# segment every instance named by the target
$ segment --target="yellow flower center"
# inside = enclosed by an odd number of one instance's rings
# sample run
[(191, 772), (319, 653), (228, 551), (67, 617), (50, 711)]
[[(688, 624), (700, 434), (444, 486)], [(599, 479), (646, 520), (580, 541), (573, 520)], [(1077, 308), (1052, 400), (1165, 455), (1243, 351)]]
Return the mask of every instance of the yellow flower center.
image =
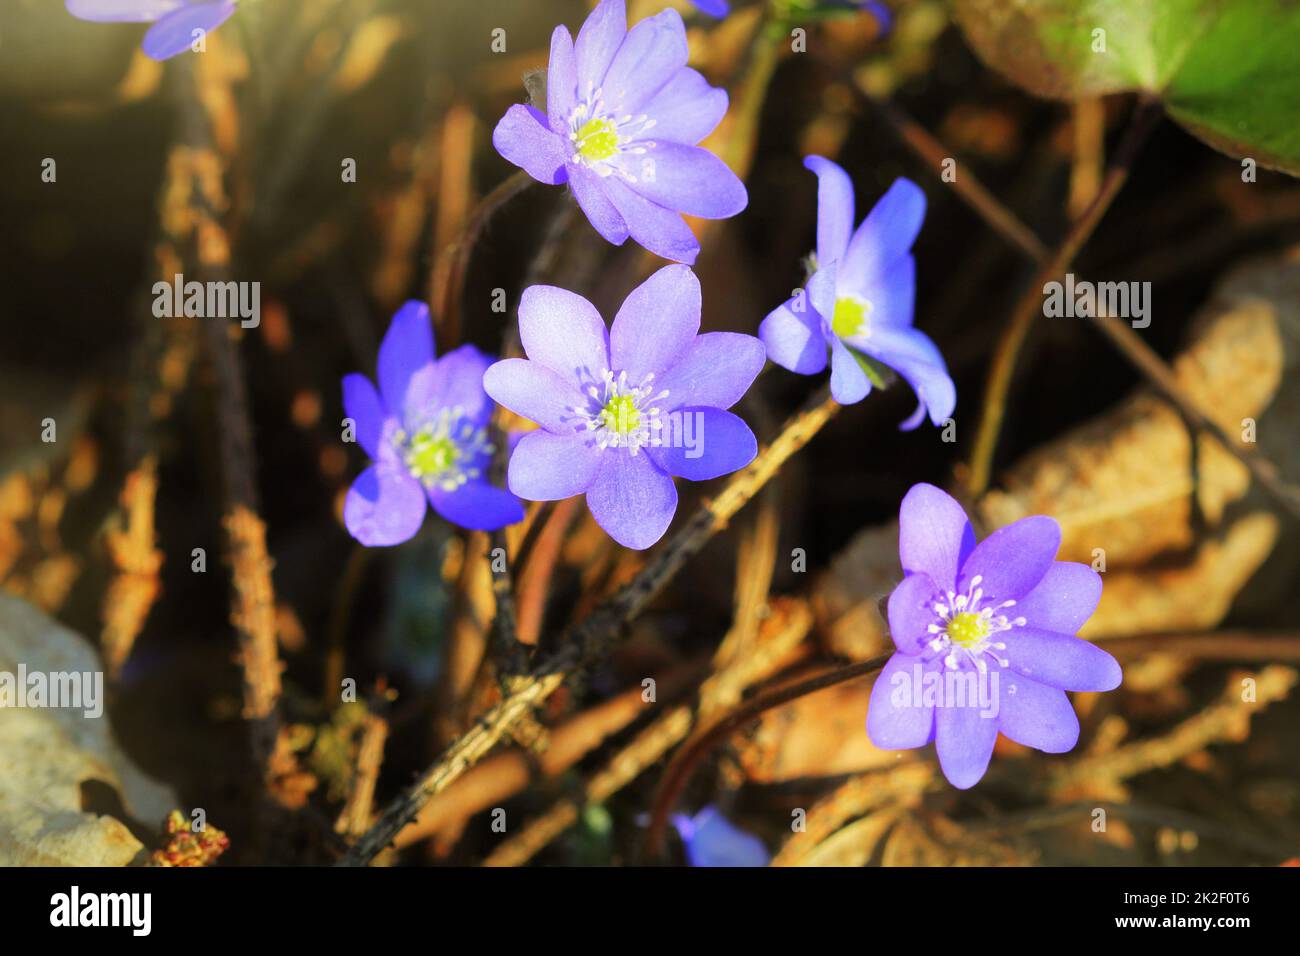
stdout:
[(845, 296), (836, 299), (832, 320), (832, 328), (837, 337), (844, 338), (867, 335), (868, 330), (869, 316), (873, 308), (871, 302), (852, 296)]
[(955, 644), (967, 648), (975, 647), (988, 637), (990, 632), (989, 623), (982, 614), (969, 612), (963, 612), (955, 615), (947, 623), (947, 633), (949, 637)]
[(628, 435), (638, 428), (640, 424), (640, 413), (634, 395), (624, 394), (611, 397), (600, 414), (601, 423), (607, 428), (616, 432), (621, 435)]
[(589, 161), (604, 161), (614, 156), (619, 150), (619, 138), (613, 123), (607, 119), (598, 117), (587, 120), (572, 136), (576, 148), (581, 157)]
[(435, 435), (433, 428), (427, 428), (416, 434), (411, 440), (406, 458), (407, 466), (413, 476), (419, 479), (439, 477), (453, 467), (460, 456), (460, 450), (450, 437)]

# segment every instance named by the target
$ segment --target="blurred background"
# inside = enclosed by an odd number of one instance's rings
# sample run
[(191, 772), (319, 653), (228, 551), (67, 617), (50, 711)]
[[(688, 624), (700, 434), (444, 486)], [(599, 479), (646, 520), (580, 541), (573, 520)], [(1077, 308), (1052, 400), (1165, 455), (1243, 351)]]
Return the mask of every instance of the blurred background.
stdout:
[[(497, 352), (523, 286), (542, 280), (586, 294), (606, 316), (660, 262), (632, 243), (617, 249), (599, 239), (562, 189), (534, 186), (511, 194), (481, 223), (474, 212), (515, 170), (491, 149), (491, 128), (544, 64), (553, 26), (578, 27), (590, 8), (581, 0), (248, 0), (199, 53), (156, 64), (138, 50), (142, 27), (78, 22), (53, 0), (6, 0), (0, 15), (0, 578), (0, 661), (20, 659), (16, 633), (37, 634), (26, 647), (95, 647), (109, 672), (113, 743), (69, 745), (55, 726), (0, 738), (0, 862), (141, 862), (166, 842), (163, 813), (198, 808), (230, 839), (221, 863), (323, 862), (499, 695), (487, 641), (493, 605), (485, 539), (429, 518), (416, 541), (388, 551), (360, 549), (340, 524), (341, 496), (364, 462), (340, 437), (340, 376), (373, 369), (378, 340), (402, 300), (432, 301), (440, 352), (461, 340)], [(920, 182), (930, 206), (918, 243), (917, 325), (938, 341), (959, 389), (954, 441), (930, 427), (899, 432), (915, 401), (902, 383), (844, 411), (638, 621), (616, 655), (547, 701), (541, 738), (499, 750), (432, 802), (386, 863), (648, 863), (640, 841), (664, 760), (689, 732), (755, 687), (887, 646), (876, 603), (897, 583), (897, 502), (919, 480), (955, 488), (965, 481), (992, 357), (1036, 265), (938, 174), (947, 156), (1051, 248), (1094, 198), (1135, 102), (1127, 94), (1061, 103), (1034, 98), (979, 61), (940, 0), (891, 3), (879, 11), (740, 2), (720, 21), (679, 0), (629, 0), (629, 22), (674, 5), (687, 18), (693, 65), (732, 96), (730, 113), (708, 144), (747, 182), (750, 207), (729, 222), (697, 222), (705, 330), (748, 331), (801, 284), (815, 226), (816, 180), (801, 164), (809, 152), (834, 157), (854, 177), (860, 214), (901, 174)], [(708, 756), (684, 794), (682, 813), (713, 803), (788, 863), (1277, 864), (1300, 855), (1300, 733), (1297, 728), (1296, 520), (1254, 485), (1240, 462), (1186, 422), (1086, 320), (1042, 318), (1034, 324), (1017, 364), (987, 492), (968, 502), (985, 532), (1028, 513), (1054, 514), (1066, 530), (1061, 559), (1104, 562), (1106, 596), (1085, 632), (1125, 661), (1126, 684), (1112, 695), (1077, 695), (1085, 733), (1073, 754), (1049, 757), (1001, 740), (990, 778), (967, 794), (940, 785), (929, 752), (880, 754), (862, 732), (869, 686), (860, 680), (771, 712)], [(1152, 283), (1153, 323), (1139, 334), (1171, 367), (1184, 391), (1233, 436), (1254, 419), (1258, 448), (1287, 482), (1299, 482), (1300, 191), (1291, 177), (1264, 169), (1244, 183), (1241, 164), (1165, 121), (1147, 137), (1125, 186), (1075, 263), (1080, 276)], [(236, 356), (252, 443), (237, 464), (266, 529), (275, 642), (284, 665), (276, 815), (267, 811), (245, 721), (223, 521), (244, 487), (227, 473), (230, 369), (221, 355)], [(607, 540), (582, 509), (557, 505), (512, 535), (549, 574), (519, 584), (521, 631), (543, 647), (645, 563)], [(210, 254), (262, 290), (262, 321), (214, 355), (197, 320), (154, 318), (151, 285)], [(814, 387), (813, 380), (769, 368), (738, 410), (766, 440)], [(201, 217), (186, 183), (207, 178), (220, 202)], [(720, 483), (683, 486), (679, 523)], [(210, 148), (198, 150), (186, 129), (197, 112), (211, 119)], [(658, 674), (657, 708), (640, 703), (644, 675)], [(453, 253), (469, 223), (483, 227), (467, 257)], [(338, 702), (339, 679), (356, 680), (356, 702)], [(806, 51), (791, 51), (792, 28), (807, 30)], [(505, 835), (491, 828), (494, 807), (511, 820)], [(803, 808), (810, 825), (791, 834), (792, 810)], [(1092, 826), (1097, 806), (1112, 810), (1104, 832)], [(67, 826), (63, 843), (33, 838)], [(685, 861), (672, 839), (662, 862)]]

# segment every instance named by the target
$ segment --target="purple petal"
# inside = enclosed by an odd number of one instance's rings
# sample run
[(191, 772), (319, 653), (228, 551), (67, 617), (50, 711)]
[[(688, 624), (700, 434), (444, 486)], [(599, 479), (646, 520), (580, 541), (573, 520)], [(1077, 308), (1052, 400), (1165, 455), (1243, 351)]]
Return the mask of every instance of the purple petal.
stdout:
[(626, 223), (631, 237), (648, 250), (667, 259), (693, 265), (700, 250), (699, 243), (683, 219), (678, 213), (651, 202), (622, 182), (621, 178), (612, 175), (604, 180), (606, 194)]
[(496, 363), (488, 368), (482, 379), (483, 388), (492, 399), (509, 410), (540, 425), (544, 429), (561, 434), (574, 432), (578, 419), (572, 408), (587, 406), (586, 397), (570, 380), (534, 361), (523, 359), (508, 359)]
[(969, 704), (936, 707), (936, 750), (942, 771), (950, 783), (958, 789), (968, 789), (980, 780), (986, 771), (997, 736), (998, 722), (996, 716), (986, 715), (978, 704)]
[(473, 530), (492, 531), (522, 521), (524, 517), (524, 508), (515, 496), (483, 480), (469, 482), (454, 491), (446, 491), (436, 487), (428, 489), (428, 498), (435, 511), (446, 520), (461, 527)]
[(577, 68), (577, 87), (578, 95), (585, 98), (594, 89), (600, 87), (612, 61), (627, 34), (626, 15), (624, 0), (603, 0), (588, 17), (580, 29), (575, 45)]
[(608, 181), (580, 163), (572, 163), (567, 167), (570, 186), (579, 205), (591, 224), (601, 236), (614, 245), (622, 245), (629, 236), (629, 227), (622, 214), (611, 200), (607, 190)]
[(659, 142), (647, 155), (631, 157), (634, 164), (632, 189), (652, 202), (671, 210), (710, 219), (728, 218), (742, 211), (747, 205), (747, 193), (743, 184), (723, 161), (703, 148), (670, 142)]
[(842, 168), (830, 160), (820, 156), (813, 155), (805, 158), (804, 166), (819, 177), (816, 251), (819, 262), (828, 264), (841, 259), (847, 248), (853, 226), (854, 208), (854, 194), (851, 180)]
[(831, 361), (832, 371), (830, 383), (832, 396), (840, 405), (850, 405), (861, 401), (871, 391), (871, 383), (865, 371), (847, 347), (834, 335), (828, 337), (831, 347)]
[(678, 408), (665, 417), (664, 446), (647, 449), (652, 458), (664, 472), (693, 481), (704, 481), (734, 472), (748, 465), (757, 454), (757, 441), (747, 424), (735, 414), (713, 407), (688, 407)]
[(483, 376), (494, 359), (470, 344), (466, 344), (437, 359), (430, 378), (431, 396), (425, 410), (426, 417), (435, 410), (445, 408), (460, 408), (468, 419), (478, 428), (486, 425), (492, 413), (492, 404), (483, 387)]
[(626, 372), (630, 383), (639, 383), (649, 374), (660, 375), (678, 361), (694, 341), (700, 327), (701, 297), (699, 281), (689, 267), (679, 264), (662, 267), (628, 295), (615, 316), (610, 333), (610, 350), (611, 368), (617, 372)]
[(423, 522), (427, 504), (422, 485), (400, 468), (374, 464), (363, 471), (352, 484), (345, 498), (343, 513), (345, 525), (354, 538), (366, 546), (387, 546), (399, 544), (411, 538), (419, 529)]
[(656, 121), (651, 134), (655, 142), (671, 142), (694, 145), (705, 139), (717, 126), (728, 108), (728, 93), (723, 89), (711, 86), (702, 74), (692, 68), (684, 68), (676, 73), (670, 81), (644, 106), (643, 111)]
[(342, 381), (343, 404), (345, 415), (354, 421), (356, 440), (372, 459), (380, 458), (380, 441), (386, 416), (378, 394), (372, 382), (364, 375), (353, 373), (344, 377)]
[(896, 653), (891, 657), (875, 680), (871, 692), (866, 725), (868, 737), (877, 748), (888, 750), (905, 750), (923, 746), (933, 738), (935, 729), (935, 706), (926, 702), (920, 675), (933, 667), (910, 655)]
[(677, 363), (655, 379), (658, 388), (669, 393), (661, 402), (663, 408), (670, 410), (682, 405), (709, 406), (725, 409), (735, 404), (748, 390), (762, 369), (765, 361), (765, 351), (761, 342), (752, 336), (740, 333), (714, 332), (698, 336)]
[(547, 73), (547, 121), (566, 122), (576, 103), (577, 67), (572, 37), (564, 26), (557, 26), (552, 34)]
[(864, 351), (899, 373), (911, 386), (936, 426), (942, 424), (951, 417), (956, 405), (956, 388), (937, 349), (929, 338), (919, 330), (911, 328), (880, 328), (872, 331), (867, 340)]
[(933, 485), (921, 483), (909, 489), (900, 506), (899, 550), (902, 567), (909, 573), (924, 572), (944, 592), (955, 589), (957, 573), (975, 546), (974, 530), (961, 505), (952, 497)]
[(199, 37), (216, 28), (234, 14), (237, 4), (231, 0), (225, 2), (191, 3), (160, 18), (147, 32), (142, 42), (142, 51), (152, 59), (162, 61), (189, 50)]
[(558, 373), (582, 389), (591, 383), (600, 381), (609, 366), (608, 332), (600, 314), (584, 297), (558, 287), (535, 285), (524, 290), (518, 310), (521, 342), (528, 357)]
[(975, 576), (981, 577), (980, 587), (987, 597), (1000, 602), (1025, 596), (1040, 582), (1052, 565), (1060, 545), (1061, 535), (1059, 524), (1048, 516), (1030, 516), (995, 531), (976, 546), (962, 566), (957, 591), (966, 591)]
[(833, 318), (836, 301), (838, 266), (834, 261), (820, 267), (809, 279), (805, 286), (806, 302), (829, 324)]
[(905, 178), (898, 178), (876, 204), (851, 239), (842, 264), (842, 271), (848, 275), (875, 276), (883, 274), (894, 261), (910, 249), (920, 229), (925, 214), (926, 204), (925, 196), (918, 185)]
[(1122, 680), (1122, 671), (1117, 661), (1106, 651), (1080, 638), (1040, 629), (1030, 625), (1005, 631), (999, 636), (1007, 645), (1005, 655), (1012, 670), (1035, 681), (1064, 690), (1081, 691), (1108, 691), (1118, 687)]
[(920, 654), (931, 637), (927, 629), (938, 620), (930, 602), (940, 592), (933, 581), (925, 572), (909, 573), (890, 595), (888, 602), (888, 620), (891, 636), (898, 650), (906, 654)]
[(915, 296), (915, 259), (910, 253), (904, 253), (892, 262), (880, 273), (863, 273), (848, 271), (847, 267), (840, 269), (838, 275), (838, 291), (860, 297), (870, 302), (869, 328), (874, 331), (883, 327), (909, 327), (913, 324)]
[(685, 30), (680, 14), (668, 8), (634, 25), (617, 51), (600, 85), (605, 102), (620, 115), (642, 113), (642, 107), (687, 64), (688, 52)]
[(543, 431), (533, 431), (523, 436), (516, 446), (509, 461), (507, 483), (511, 492), (524, 499), (537, 501), (562, 500), (587, 491), (598, 475), (604, 456), (599, 448), (585, 434), (556, 435)]
[[(760, 325), (759, 334), (766, 349), (767, 355), (773, 362), (793, 372), (808, 375), (821, 372), (826, 367), (828, 350), (820, 315), (810, 309), (805, 296), (802, 300), (792, 299), (770, 312)], [(802, 305), (802, 311), (795, 311), (795, 305)]]
[(1031, 627), (1070, 635), (1074, 635), (1091, 616), (1099, 603), (1102, 591), (1102, 580), (1099, 574), (1086, 565), (1073, 562), (1055, 562), (1034, 589), (1017, 601), (1013, 617), (1024, 616)]
[(609, 454), (602, 454), (602, 464), (596, 479), (587, 492), (586, 501), (593, 518), (617, 543), (634, 550), (644, 550), (660, 539), (670, 524), (677, 505), (677, 493), (671, 478), (657, 467), (646, 454), (632, 455), (623, 449), (611, 449)]
[(693, 867), (763, 867), (768, 864), (770, 856), (761, 840), (731, 824), (713, 806), (707, 806), (690, 819), (675, 815), (673, 822), (684, 842), (689, 863)]
[(693, 4), (702, 12), (710, 16), (717, 18), (725, 17), (729, 11), (729, 0), (692, 0)]
[[(428, 308), (424, 303), (412, 300), (402, 305), (394, 316), (380, 346), (378, 360), (378, 377), (380, 392), (389, 412), (406, 420), (408, 410), (418, 413), (428, 400), (434, 360), (434, 343)], [(423, 369), (423, 374), (415, 378)]]
[(999, 729), (1006, 736), (1020, 744), (1048, 753), (1063, 753), (1073, 749), (1078, 740), (1080, 729), (1079, 721), (1064, 691), (1038, 683), (1025, 677), (1000, 671)]
[(561, 184), (569, 180), (565, 164), (569, 153), (565, 140), (550, 130), (545, 115), (529, 105), (515, 104), (510, 107), (495, 127), (492, 138), (493, 146), (503, 158), (524, 170), (537, 181), (552, 185)]
[(95, 22), (152, 22), (180, 8), (185, 0), (66, 0), (66, 9), (73, 16), (83, 20)]

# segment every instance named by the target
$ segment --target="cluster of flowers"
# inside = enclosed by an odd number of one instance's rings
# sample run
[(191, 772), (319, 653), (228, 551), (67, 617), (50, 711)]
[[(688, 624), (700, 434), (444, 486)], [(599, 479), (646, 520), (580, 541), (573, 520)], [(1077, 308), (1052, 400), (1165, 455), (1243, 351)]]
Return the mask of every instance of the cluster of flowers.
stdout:
[[(846, 172), (825, 157), (809, 156), (804, 165), (818, 177), (816, 244), (806, 288), (767, 315), (754, 335), (700, 332), (701, 290), (690, 267), (701, 250), (683, 216), (730, 218), (748, 205), (745, 186), (723, 162), (701, 146), (728, 110), (728, 95), (690, 67), (683, 19), (671, 8), (627, 28), (624, 0), (601, 0), (574, 38), (563, 25), (552, 34), (544, 103), (511, 106), (494, 130), (493, 143), (502, 156), (544, 184), (567, 185), (596, 232), (615, 245), (630, 239), (671, 261), (628, 295), (609, 326), (586, 298), (544, 284), (525, 289), (517, 313), (525, 357), (495, 361), (469, 344), (436, 358), (428, 308), (411, 301), (397, 312), (379, 350), (376, 386), (360, 374), (343, 379), (344, 407), (371, 462), (349, 489), (343, 514), (349, 532), (366, 546), (396, 545), (416, 534), (430, 505), (443, 519), (469, 529), (494, 530), (524, 519), (522, 499), (547, 502), (583, 494), (594, 520), (620, 545), (643, 550), (662, 538), (677, 509), (676, 477), (700, 482), (739, 470), (754, 460), (758, 443), (746, 423), (731, 411), (769, 360), (791, 371), (810, 376), (830, 368), (831, 395), (842, 404), (860, 402), (881, 379), (881, 366), (896, 372), (915, 391), (919, 406), (902, 428), (944, 423), (955, 409), (956, 390), (935, 342), (913, 325), (916, 264), (910, 250), (925, 218), (926, 198), (917, 184), (899, 178), (856, 227), (854, 190)], [(960, 505), (937, 488), (918, 484), (901, 503), (900, 554), (905, 576), (888, 602), (889, 624), (897, 650), (873, 689), (867, 732), (879, 747), (904, 750), (935, 742), (941, 768), (955, 787), (970, 787), (984, 774), (999, 730), (1018, 742), (1052, 753), (1072, 749), (1080, 728), (1064, 691), (1112, 689), (1121, 678), (1113, 657), (1074, 635), (1098, 604), (1102, 581), (1086, 566), (1055, 561), (1061, 532), (1050, 517), (1025, 518), (977, 543)], [(66, 0), (78, 17), (157, 21), (144, 43), (150, 55), (170, 55), (180, 34), (224, 21), (236, 5), (175, 0)], [(493, 401), (537, 425), (512, 442), (504, 489), (491, 484)], [(958, 703), (922, 692), (928, 675), (975, 677), (993, 689)], [(700, 1), (699, 8), (721, 15), (726, 4)], [(691, 833), (712, 831), (696, 820)]]

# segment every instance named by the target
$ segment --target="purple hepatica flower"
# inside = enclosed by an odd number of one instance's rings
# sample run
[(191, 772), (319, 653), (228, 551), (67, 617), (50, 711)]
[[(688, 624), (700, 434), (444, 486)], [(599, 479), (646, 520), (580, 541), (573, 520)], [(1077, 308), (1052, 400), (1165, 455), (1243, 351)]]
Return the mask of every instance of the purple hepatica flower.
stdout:
[(603, 0), (583, 24), (575, 44), (565, 26), (556, 27), (552, 37), (546, 88), (546, 113), (525, 104), (512, 106), (494, 129), (493, 142), (500, 155), (546, 184), (568, 183), (591, 224), (607, 240), (620, 246), (629, 236), (657, 255), (690, 264), (695, 261), (700, 246), (680, 214), (722, 219), (739, 213), (748, 203), (745, 188), (732, 171), (714, 155), (696, 145), (714, 130), (727, 109), (727, 93), (709, 85), (700, 73), (687, 67), (687, 42), (680, 14), (667, 9), (627, 29), (624, 0)]
[(143, 39), (142, 49), (152, 60), (165, 60), (191, 49), (197, 31), (212, 31), (236, 12), (237, 0), (222, 0), (215, 2), (200, 0), (66, 0), (67, 11), (79, 19), (98, 22), (153, 22)]
[(809, 156), (804, 165), (819, 176), (818, 214), (815, 268), (805, 291), (772, 311), (760, 325), (760, 335), (773, 362), (799, 374), (817, 374), (826, 367), (829, 347), (832, 396), (843, 405), (859, 402), (870, 392), (872, 382), (865, 357), (896, 370), (912, 387), (920, 400), (916, 413), (901, 425), (905, 429), (917, 428), (927, 412), (936, 425), (943, 423), (955, 409), (956, 391), (941, 355), (929, 337), (912, 326), (915, 286), (915, 264), (910, 249), (924, 219), (926, 197), (910, 179), (898, 178), (854, 232), (854, 198), (851, 180), (838, 165), (820, 156)]
[(533, 286), (524, 291), (519, 308), (520, 337), (528, 359), (509, 359), (493, 365), (484, 376), (484, 388), (498, 403), (541, 426), (523, 437), (510, 458), (508, 476), (510, 491), (529, 500), (561, 500), (584, 492), (594, 520), (621, 545), (638, 550), (650, 547), (664, 534), (675, 512), (678, 497), (671, 476), (704, 481), (745, 467), (756, 455), (756, 439), (744, 421), (726, 410), (741, 398), (764, 365), (763, 345), (753, 336), (721, 332), (698, 335), (701, 305), (699, 282), (687, 266), (664, 266), (627, 296), (608, 331), (598, 311), (583, 297), (556, 287)]
[(379, 391), (364, 375), (350, 374), (343, 379), (344, 412), (355, 422), (356, 438), (373, 461), (351, 486), (344, 504), (344, 521), (351, 534), (365, 546), (396, 545), (409, 539), (420, 529), (428, 505), (449, 522), (470, 529), (495, 530), (524, 518), (523, 506), (514, 496), (489, 484), (485, 477), (493, 450), (486, 431), (493, 408), (482, 388), (482, 376), (492, 359), (468, 344), (436, 360), (428, 307), (412, 300), (398, 309), (379, 349), (378, 370)]
[(672, 821), (685, 845), (688, 860), (691, 867), (764, 867), (768, 865), (770, 857), (766, 847), (757, 837), (734, 826), (713, 805), (707, 805), (692, 817), (673, 815)]
[(1107, 691), (1121, 684), (1121, 668), (1109, 653), (1074, 635), (1097, 607), (1102, 588), (1101, 576), (1084, 564), (1054, 561), (1061, 539), (1058, 522), (1047, 516), (1027, 517), (996, 531), (977, 545), (971, 525), (958, 501), (932, 485), (918, 483), (904, 497), (900, 511), (900, 559), (906, 575), (888, 599), (888, 622), (897, 650), (877, 678), (870, 699), (866, 730), (874, 745), (886, 749), (912, 749), (934, 740), (941, 768), (951, 784), (965, 790), (980, 780), (988, 765), (998, 731), (1020, 744), (1050, 753), (1069, 752), (1078, 740), (1079, 724), (1065, 691)]

